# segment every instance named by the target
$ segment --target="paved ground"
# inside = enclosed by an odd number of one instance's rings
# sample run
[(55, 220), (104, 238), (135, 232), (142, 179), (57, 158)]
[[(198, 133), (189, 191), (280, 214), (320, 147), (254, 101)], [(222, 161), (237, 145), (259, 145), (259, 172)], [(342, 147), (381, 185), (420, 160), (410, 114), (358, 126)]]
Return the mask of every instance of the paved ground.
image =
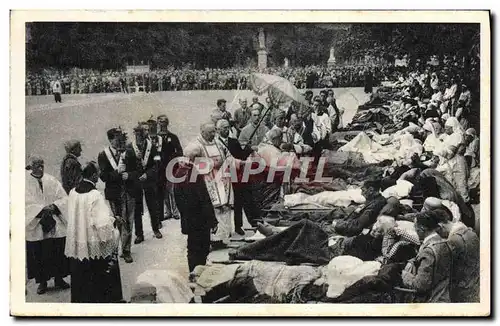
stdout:
[[(63, 96), (63, 103), (54, 103), (52, 96), (26, 97), (26, 155), (37, 153), (45, 158), (46, 172), (59, 178), (59, 166), (64, 153), (63, 142), (69, 139), (83, 139), (83, 153), (80, 161), (96, 160), (97, 154), (107, 145), (106, 132), (109, 128), (120, 125), (131, 134), (131, 129), (137, 122), (162, 113), (167, 114), (171, 122), (171, 130), (179, 136), (183, 146), (197, 135), (200, 123), (208, 120), (210, 113), (215, 107), (216, 99), (226, 98), (229, 110), (237, 108), (237, 98), (246, 97), (250, 100), (253, 94), (249, 91), (183, 91), (181, 92), (165, 92), (149, 94), (100, 94)], [(183, 277), (187, 277), (188, 271), (186, 255), (186, 237), (181, 234), (179, 220), (170, 220), (163, 222), (164, 239), (155, 239), (150, 228), (149, 217), (145, 213), (144, 220), (146, 242), (132, 246), (132, 254), (135, 261), (131, 264), (125, 264), (122, 259), (120, 266), (125, 299), (129, 299), (131, 287), (139, 274), (148, 269), (168, 269), (173, 270)], [(349, 122), (355, 113), (358, 105), (366, 101), (367, 97), (361, 88), (335, 89), (338, 106), (345, 108), (344, 121)], [(50, 291), (42, 296), (36, 295), (36, 284), (31, 280), (26, 288), (28, 292), (26, 298), (28, 302), (70, 302), (70, 291)], [(227, 260), (227, 249), (211, 253), (209, 260)], [(97, 187), (102, 190), (101, 182)], [(54, 285), (49, 281), (49, 287)]]

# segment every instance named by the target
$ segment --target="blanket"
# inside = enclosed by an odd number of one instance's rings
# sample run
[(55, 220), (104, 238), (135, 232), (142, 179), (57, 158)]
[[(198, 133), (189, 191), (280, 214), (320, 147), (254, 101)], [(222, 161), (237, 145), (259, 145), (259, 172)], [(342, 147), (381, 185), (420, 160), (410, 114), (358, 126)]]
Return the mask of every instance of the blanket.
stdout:
[(348, 207), (351, 203), (364, 204), (366, 200), (362, 194), (362, 190), (358, 188), (353, 188), (343, 191), (324, 191), (315, 195), (311, 195), (300, 193), (285, 195), (284, 202), (285, 207), (293, 208), (302, 204), (311, 204), (316, 205), (320, 208), (328, 208), (333, 206)]
[(281, 261), (291, 265), (296, 264), (307, 263), (320, 264), (318, 265), (327, 264), (330, 260), (330, 256), (328, 248), (328, 234), (324, 231), (316, 224), (307, 220), (303, 220), (295, 224), (291, 225), (288, 229), (259, 241), (239, 247), (233, 257), (234, 259), (243, 260)]

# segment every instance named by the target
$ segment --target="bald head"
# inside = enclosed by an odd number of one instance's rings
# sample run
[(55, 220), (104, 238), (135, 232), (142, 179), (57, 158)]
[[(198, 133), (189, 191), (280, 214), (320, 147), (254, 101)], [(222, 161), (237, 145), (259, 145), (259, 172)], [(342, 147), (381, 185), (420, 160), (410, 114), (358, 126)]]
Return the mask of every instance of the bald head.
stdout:
[(229, 136), (230, 126), (229, 122), (225, 119), (221, 119), (217, 121), (216, 125), (216, 129), (220, 136), (224, 138), (226, 138)]
[(214, 124), (211, 122), (206, 122), (208, 123), (203, 123), (200, 127), (201, 136), (207, 141), (210, 142), (214, 140), (215, 134), (216, 129)]

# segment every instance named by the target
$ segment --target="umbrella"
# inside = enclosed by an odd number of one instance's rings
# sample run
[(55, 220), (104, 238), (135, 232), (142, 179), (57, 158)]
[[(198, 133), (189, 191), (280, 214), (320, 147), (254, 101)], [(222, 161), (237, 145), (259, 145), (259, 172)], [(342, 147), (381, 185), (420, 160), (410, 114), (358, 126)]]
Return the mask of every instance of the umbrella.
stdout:
[(288, 80), (279, 76), (257, 73), (251, 74), (249, 79), (252, 90), (259, 95), (261, 95), (267, 92), (273, 103), (286, 103), (291, 101), (296, 102), (304, 106), (308, 105), (306, 102), (304, 97), (298, 89)]

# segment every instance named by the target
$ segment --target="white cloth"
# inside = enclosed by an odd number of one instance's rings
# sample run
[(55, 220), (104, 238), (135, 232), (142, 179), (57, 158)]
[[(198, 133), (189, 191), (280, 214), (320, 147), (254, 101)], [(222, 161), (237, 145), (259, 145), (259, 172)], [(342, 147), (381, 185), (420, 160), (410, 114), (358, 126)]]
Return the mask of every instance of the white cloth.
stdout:
[(279, 149), (272, 145), (266, 143), (262, 143), (258, 145), (258, 150), (257, 154), (266, 162), (266, 166), (271, 168), (276, 168), (293, 167), (294, 169), (298, 169), (302, 166), (295, 153), (291, 152), (283, 152)]
[(314, 267), (301, 265), (299, 266), (288, 266), (281, 263), (252, 260), (241, 265), (235, 276), (237, 277), (248, 278), (252, 279), (255, 287), (258, 293), (267, 295), (274, 299), (286, 303), (286, 296), (299, 286), (303, 286), (312, 282), (319, 278), (321, 274), (319, 269)]
[(323, 115), (318, 115), (317, 113), (313, 112), (311, 115), (315, 125), (317, 126), (320, 132), (320, 139), (324, 139), (328, 136), (327, 135), (331, 133), (331, 121), (329, 117), (326, 113), (321, 114)]
[(324, 191), (314, 195), (309, 195), (301, 193), (297, 193), (284, 196), (284, 207), (292, 207), (304, 204), (315, 204), (319, 205), (323, 207), (330, 207), (334, 206), (339, 207), (347, 207), (353, 202), (357, 204), (363, 204), (366, 202), (366, 198), (362, 194), (362, 189), (358, 188), (352, 188), (352, 189), (341, 191)]
[(460, 210), (457, 204), (451, 201), (442, 199), (441, 201), (442, 205), (448, 208), (452, 214), (454, 222), (462, 220), (461, 219), (461, 215)]
[(54, 82), (53, 87), (53, 93), (62, 93), (62, 89), (61, 84), (59, 81), (55, 81), (57, 82)]
[[(25, 205), (26, 237), (26, 241), (38, 241), (51, 238), (60, 238), (66, 236), (67, 214), (67, 194), (59, 181), (54, 177), (45, 173), (41, 179), (43, 186), (43, 193), (37, 180), (28, 170), (25, 180)], [(61, 216), (52, 216), (56, 222), (56, 226), (52, 230), (47, 233), (43, 232), (42, 227), (40, 223), (40, 219), (36, 217), (41, 211), (45, 207), (52, 204), (56, 205), (61, 213)]]
[(238, 264), (231, 264), (227, 265), (223, 264), (214, 264), (209, 266), (205, 265), (201, 265), (197, 266), (193, 272), (197, 274), (200, 269), (202, 270), (200, 274), (196, 279), (196, 283), (205, 289), (210, 289), (218, 285), (222, 284), (231, 280), (234, 278), (236, 271), (240, 265)]
[(132, 291), (132, 303), (144, 302), (141, 298), (149, 297), (157, 299), (152, 303), (189, 303), (194, 296), (194, 295), (186, 280), (174, 272), (167, 270), (148, 270), (138, 276)]
[(397, 180), (395, 185), (387, 188), (381, 193), (383, 197), (387, 198), (392, 197), (399, 199), (407, 197), (414, 185), (410, 182), (405, 180)]
[(339, 152), (358, 152), (362, 154), (365, 162), (370, 164), (375, 163), (379, 163), (385, 160), (393, 160), (396, 152), (395, 148), (387, 148), (371, 140), (366, 133), (360, 132), (358, 135), (346, 144), (338, 149)]
[(105, 258), (111, 255), (118, 246), (119, 232), (114, 228), (113, 224), (115, 220), (104, 197), (98, 190), (94, 189), (87, 193), (79, 193), (72, 189), (68, 197), (68, 227), (66, 241), (65, 256), (81, 260), (86, 259), (96, 259)]
[(332, 259), (326, 268), (326, 275), (328, 286), (327, 297), (332, 298), (337, 298), (349, 287), (364, 277), (377, 275), (381, 265), (379, 262), (371, 261), (364, 262), (356, 257), (348, 256), (339, 256)]
[(215, 234), (212, 234), (211, 239), (213, 241), (221, 241), (225, 244), (229, 244), (230, 240), (231, 232), (233, 231), (231, 210), (229, 206), (218, 207), (214, 208), (215, 215), (218, 222)]

